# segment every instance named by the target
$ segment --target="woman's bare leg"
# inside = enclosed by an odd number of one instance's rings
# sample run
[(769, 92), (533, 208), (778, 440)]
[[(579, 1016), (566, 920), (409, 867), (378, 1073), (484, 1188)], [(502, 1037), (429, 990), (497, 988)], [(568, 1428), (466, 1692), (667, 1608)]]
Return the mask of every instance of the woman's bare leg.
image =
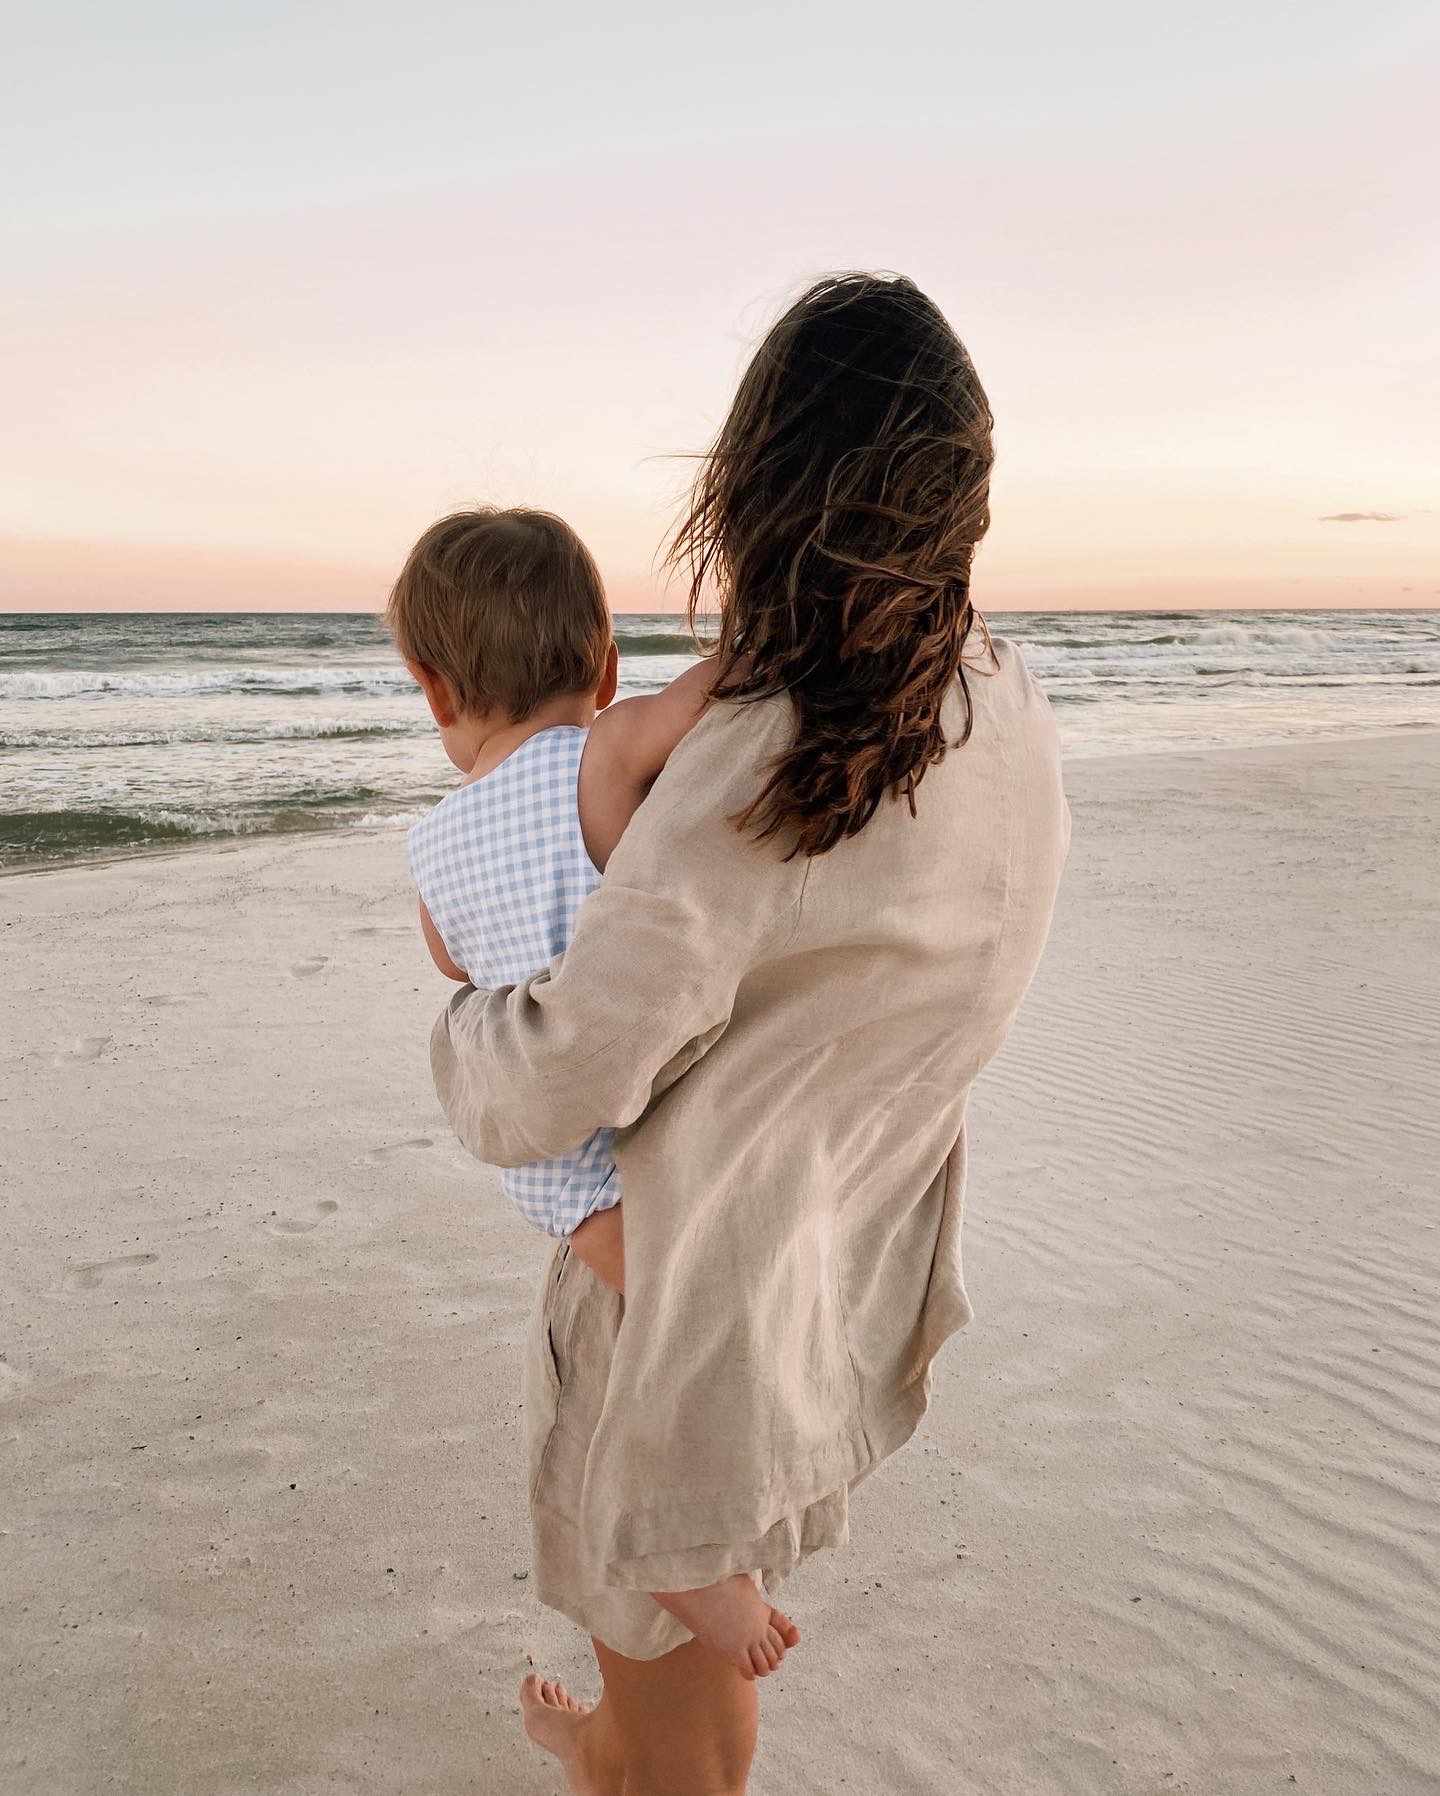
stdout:
[(758, 1733), (757, 1686), (693, 1640), (654, 1661), (628, 1660), (596, 1641), (594, 1647), (605, 1686), (601, 1702), (589, 1713), (573, 1706), (563, 1688), (528, 1677), (521, 1689), (526, 1728), (531, 1738), (559, 1756), (576, 1796), (730, 1796), (744, 1796)]
[(624, 1756), (624, 1796), (673, 1796), (682, 1789), (689, 1796), (744, 1796), (758, 1735), (759, 1709), (756, 1685), (693, 1640), (654, 1661), (628, 1660), (597, 1641), (593, 1644), (604, 1682), (604, 1696), (597, 1712), (606, 1711)]

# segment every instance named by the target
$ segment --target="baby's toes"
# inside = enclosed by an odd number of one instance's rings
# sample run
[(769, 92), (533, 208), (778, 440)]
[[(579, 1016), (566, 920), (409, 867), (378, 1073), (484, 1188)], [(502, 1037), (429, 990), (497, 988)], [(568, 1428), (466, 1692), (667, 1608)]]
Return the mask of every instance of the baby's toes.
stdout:
[(766, 1631), (764, 1638), (764, 1644), (773, 1669), (785, 1658), (787, 1649), (783, 1640), (778, 1631), (771, 1625)]
[(801, 1635), (798, 1626), (779, 1609), (771, 1607), (770, 1612), (770, 1625), (778, 1634), (784, 1646), (788, 1649), (793, 1649), (800, 1643)]

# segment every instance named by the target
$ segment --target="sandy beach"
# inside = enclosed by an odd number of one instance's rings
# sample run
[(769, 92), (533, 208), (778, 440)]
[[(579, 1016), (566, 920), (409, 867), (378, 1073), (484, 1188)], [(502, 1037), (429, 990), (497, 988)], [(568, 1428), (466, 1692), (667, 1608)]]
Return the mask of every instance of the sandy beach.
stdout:
[[(810, 1562), (785, 1589), (808, 1641), (768, 1686), (755, 1792), (924, 1796), (1431, 1795), (1440, 1785), (1440, 1649), (1435, 1494), (1440, 1485), (1440, 1074), (1435, 1041), (1440, 732), (1292, 747), (1121, 757), (1072, 766), (1075, 848), (1052, 948), (1013, 1040), (975, 1094), (967, 1269), (978, 1320), (944, 1356), (924, 1431), (857, 1496), (851, 1547)], [(3, 1263), (0, 1267), (0, 1791), (5, 1796), (311, 1796), (323, 1792), (547, 1796), (558, 1777), (521, 1736), (515, 1692), (528, 1660), (593, 1694), (586, 1643), (531, 1596), (518, 1436), (518, 1348), (545, 1248), (449, 1137), (430, 1090), (425, 1037), (447, 990), (419, 945), (399, 834), (252, 842), (3, 880)]]

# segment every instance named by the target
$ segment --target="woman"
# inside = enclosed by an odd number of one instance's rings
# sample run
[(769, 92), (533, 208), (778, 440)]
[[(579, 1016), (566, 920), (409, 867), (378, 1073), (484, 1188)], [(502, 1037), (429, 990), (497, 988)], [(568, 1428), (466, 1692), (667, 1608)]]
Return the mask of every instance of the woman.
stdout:
[(713, 705), (682, 743), (623, 838), (559, 965), (508, 991), (461, 991), (436, 1027), (431, 1053), (440, 1099), (463, 1142), (482, 1159), (510, 1166), (567, 1151), (598, 1126), (614, 1125), (625, 1194), (625, 1296), (621, 1298), (562, 1244), (550, 1266), (529, 1351), (526, 1400), (537, 1591), (592, 1633), (605, 1691), (593, 1712), (536, 1678), (522, 1690), (527, 1728), (589, 1796), (740, 1796), (759, 1728), (756, 1685), (699, 1645), (657, 1600), (756, 1573), (770, 1589), (810, 1552), (846, 1540), (849, 1492), (912, 1433), (926, 1407), (935, 1352), (970, 1316), (959, 1260), (966, 1100), (972, 1081), (1006, 1036), (1042, 952), (1069, 830), (1052, 719), (1012, 645), (990, 639), (969, 601), (972, 553), (987, 527), (992, 415), (970, 359), (936, 307), (907, 280), (850, 274), (818, 283), (781, 318), (759, 348), (700, 476), (676, 546), (692, 573), (692, 614), (712, 579), (722, 604)]

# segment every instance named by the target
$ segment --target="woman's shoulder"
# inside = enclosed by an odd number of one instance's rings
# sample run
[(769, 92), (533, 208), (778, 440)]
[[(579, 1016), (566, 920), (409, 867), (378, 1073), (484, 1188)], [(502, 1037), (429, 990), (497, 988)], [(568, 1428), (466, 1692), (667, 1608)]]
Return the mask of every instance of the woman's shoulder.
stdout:
[(983, 672), (1004, 682), (1025, 685), (1033, 684), (1029, 668), (1021, 645), (1013, 639), (997, 633), (988, 632), (972, 654), (967, 649), (966, 666), (977, 672)]
[(1010, 726), (1053, 732), (1054, 724), (1048, 700), (1041, 685), (1034, 678), (1021, 645), (1009, 637), (992, 634), (965, 659), (964, 695), (977, 717), (986, 712), (1010, 720)]

